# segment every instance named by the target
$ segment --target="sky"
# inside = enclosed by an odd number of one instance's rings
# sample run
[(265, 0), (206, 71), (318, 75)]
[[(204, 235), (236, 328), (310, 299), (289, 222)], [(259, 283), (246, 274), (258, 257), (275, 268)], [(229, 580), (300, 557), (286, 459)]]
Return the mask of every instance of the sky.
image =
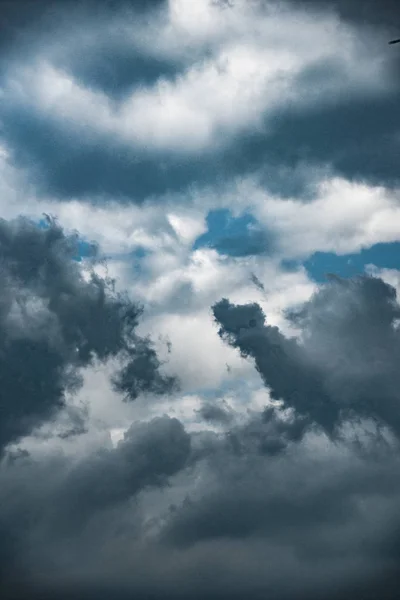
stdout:
[(0, 578), (4, 600), (146, 600), (339, 600), (396, 599), (400, 564), (400, 201), (400, 47), (387, 42), (400, 36), (400, 13), (396, 0), (131, 0), (0, 1)]

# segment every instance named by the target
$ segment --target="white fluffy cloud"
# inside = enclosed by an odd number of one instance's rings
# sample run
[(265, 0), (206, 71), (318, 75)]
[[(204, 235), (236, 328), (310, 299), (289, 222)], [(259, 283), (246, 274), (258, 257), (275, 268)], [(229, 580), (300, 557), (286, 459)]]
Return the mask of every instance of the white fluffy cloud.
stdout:
[(390, 242), (398, 240), (398, 224), (400, 220), (399, 195), (398, 190), (391, 191), (383, 187), (374, 187), (370, 185), (348, 181), (342, 178), (334, 177), (320, 182), (315, 200), (304, 202), (289, 200), (283, 201), (277, 198), (271, 198), (258, 192), (257, 205), (255, 213), (264, 224), (278, 233), (281, 252), (287, 257), (306, 256), (316, 251), (336, 252), (340, 254), (351, 253), (380, 242)]

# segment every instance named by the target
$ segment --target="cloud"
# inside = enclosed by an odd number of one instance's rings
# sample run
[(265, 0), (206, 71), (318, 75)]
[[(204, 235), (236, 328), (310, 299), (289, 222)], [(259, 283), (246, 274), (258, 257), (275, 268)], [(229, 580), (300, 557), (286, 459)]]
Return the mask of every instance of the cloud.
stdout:
[[(253, 163), (254, 167), (264, 163), (296, 165), (300, 158), (312, 165), (328, 164), (341, 176), (368, 182), (374, 185), (385, 185), (395, 187), (398, 183), (398, 173), (395, 158), (398, 151), (399, 139), (397, 126), (398, 118), (398, 90), (379, 98), (363, 97), (343, 101), (334, 106), (321, 105), (312, 107), (312, 114), (306, 110), (301, 113), (282, 110), (276, 117), (269, 136), (263, 139), (255, 137), (248, 141), (242, 150), (248, 161)], [(314, 85), (311, 80), (307, 85)], [(397, 76), (392, 79), (397, 82)]]
[(399, 210), (397, 189), (392, 190), (383, 186), (375, 186), (338, 177), (323, 177), (315, 187), (311, 198), (287, 198), (283, 203), (281, 198), (268, 194), (259, 186), (249, 186), (254, 199), (253, 212), (260, 224), (270, 230), (276, 239), (275, 247), (277, 254), (284, 258), (306, 258), (317, 250), (342, 254), (352, 253), (380, 242), (397, 242), (398, 234), (394, 224), (397, 220)]
[[(58, 547), (60, 552), (55, 561), (55, 568), (62, 566), (62, 547), (65, 542), (73, 544), (76, 537), (81, 538), (84, 544), (85, 535), (97, 537), (96, 530), (99, 525), (107, 529), (111, 524), (111, 531), (107, 531), (107, 535), (112, 535), (112, 513), (116, 508), (122, 512), (141, 490), (151, 487), (161, 488), (168, 485), (169, 478), (184, 468), (190, 452), (190, 438), (179, 421), (165, 416), (146, 422), (133, 424), (115, 448), (102, 448), (71, 463), (63, 455), (39, 461), (18, 455), (13, 461), (3, 462), (0, 471), (2, 481), (0, 527), (4, 533), (0, 546), (5, 556), (0, 565), (5, 583), (12, 582), (13, 569), (18, 573), (24, 563), (28, 561), (23, 577), (35, 580), (35, 573), (28, 575), (36, 563), (40, 566), (42, 560), (51, 560), (49, 553)], [(135, 536), (143, 525), (138, 511), (136, 515), (137, 522), (130, 531)], [(34, 558), (31, 554), (36, 544), (41, 547)], [(19, 497), (17, 502), (10, 500), (14, 494)], [(32, 489), (33, 482), (37, 477), (37, 482)]]
[(342, 0), (322, 0), (322, 2), (311, 0), (300, 0), (300, 3), (307, 8), (314, 10), (319, 9), (330, 10), (334, 10), (343, 18), (354, 22), (360, 24), (367, 22), (374, 26), (378, 27), (383, 25), (388, 26), (395, 26), (394, 23), (398, 14), (398, 6), (395, 0), (384, 0), (378, 4), (372, 0), (366, 0), (361, 7), (358, 2), (350, 0), (349, 2)]
[(219, 406), (212, 402), (205, 402), (201, 407), (199, 411), (200, 416), (205, 422), (228, 424), (232, 421), (232, 416), (229, 411), (223, 406)]
[[(387, 3), (249, 1), (49, 2), (2, 3), (0, 19), (8, 21), (0, 45), (1, 195), (0, 248), (0, 405), (0, 578), (9, 598), (178, 598), (306, 600), (396, 597), (399, 559), (399, 307), (395, 293), (400, 281), (393, 252), (398, 242), (398, 63), (396, 47), (386, 45), (396, 21)], [(358, 256), (370, 277), (344, 280), (332, 275), (323, 286), (311, 278), (310, 261), (337, 257), (333, 267)], [(57, 216), (42, 223), (42, 212)]]
[(176, 379), (172, 376), (166, 376), (160, 373), (159, 369), (161, 364), (154, 349), (150, 345), (148, 340), (137, 341), (132, 349), (131, 347), (126, 353), (126, 364), (114, 379), (114, 382), (118, 390), (125, 393), (127, 398), (134, 401), (140, 394), (148, 392), (160, 395), (176, 391), (178, 388)]
[(156, 418), (147, 423), (134, 423), (127, 431), (115, 449), (106, 449), (81, 461), (68, 473), (59, 490), (60, 497), (55, 499), (57, 503), (56, 519), (59, 523), (52, 523), (52, 529), (58, 529), (61, 521), (62, 530), (83, 526), (100, 511), (119, 505), (148, 486), (166, 486), (169, 477), (174, 475), (184, 467), (190, 453), (190, 437), (185, 431), (180, 421), (166, 416)]
[[(389, 457), (375, 462), (363, 461), (350, 452), (331, 448), (325, 456), (326, 441), (320, 439), (320, 445), (305, 447), (301, 446), (281, 460), (250, 459), (249, 453), (232, 461), (227, 454), (210, 464), (209, 472), (203, 473), (202, 483), (187, 502), (172, 514), (164, 534), (170, 542), (181, 548), (195, 559), (194, 547), (210, 556), (216, 573), (223, 578), (227, 591), (218, 590), (214, 597), (226, 598), (235, 588), (237, 594), (247, 591), (257, 598), (264, 592), (274, 593), (277, 598), (288, 598), (292, 595), (302, 598), (311, 597), (346, 598), (350, 590), (358, 589), (361, 598), (369, 598), (365, 587), (366, 579), (376, 595), (385, 580), (390, 581), (390, 563), (396, 561), (395, 552), (380, 553), (381, 533), (390, 531), (395, 519), (398, 488), (389, 488), (394, 466)], [(229, 568), (218, 570), (218, 555), (229, 556)], [(244, 579), (234, 574), (238, 554)], [(394, 591), (382, 590), (384, 597), (394, 597)], [(384, 505), (391, 515), (386, 521)], [(382, 488), (377, 484), (382, 477)], [(372, 523), (371, 514), (377, 519)]]
[[(387, 126), (393, 84), (382, 51), (377, 53), (347, 26), (328, 16), (311, 16), (303, 11), (292, 12), (277, 6), (267, 14), (260, 4), (239, 3), (229, 10), (221, 10), (205, 0), (200, 0), (197, 19), (179, 1), (171, 2), (168, 11), (143, 21), (142, 34), (138, 25), (143, 20), (126, 8), (107, 21), (102, 12), (85, 31), (78, 25), (74, 45), (66, 34), (67, 13), (56, 26), (58, 36), (47, 37), (45, 47), (31, 47), (30, 59), (14, 61), (2, 80), (2, 116), (4, 137), (16, 164), (28, 171), (40, 190), (61, 196), (116, 195), (142, 202), (148, 196), (187, 188), (193, 181), (216, 182), (235, 173), (253, 172), (262, 166), (268, 170), (297, 159), (291, 158), (293, 134), (285, 139), (286, 116), (295, 119), (294, 131), (309, 119), (309, 111), (318, 111), (329, 127), (331, 112), (341, 103), (355, 101), (355, 116), (360, 114), (358, 107), (379, 98), (386, 108), (383, 127)], [(319, 140), (304, 140), (302, 153), (314, 162)], [(336, 145), (322, 161), (338, 165), (341, 155)], [(308, 43), (310, 37), (315, 39), (312, 52)], [(91, 32), (97, 27), (103, 36)], [(113, 97), (120, 92), (124, 95), (117, 100)], [(143, 85), (143, 72), (149, 77)], [(69, 20), (77, 18), (73, 10)]]
[[(395, 310), (393, 290), (377, 278), (348, 283), (334, 281), (317, 293), (294, 320), (303, 332), (303, 347), (264, 324), (262, 310), (255, 305), (237, 307), (223, 302), (213, 309), (225, 331), (232, 336), (233, 345), (254, 356), (273, 394), (283, 388), (282, 400), (293, 409), (285, 412), (278, 404), (252, 411), (248, 419), (238, 420), (235, 409), (226, 408), (232, 419), (226, 419), (218, 433), (208, 432), (209, 411), (193, 412), (195, 419), (203, 417), (204, 426), (188, 435), (179, 421), (166, 417), (134, 424), (116, 446), (109, 445), (73, 458), (52, 454), (39, 460), (21, 456), (0, 470), (2, 493), (20, 500), (13, 503), (2, 502), (1, 526), (14, 534), (13, 560), (21, 581), (33, 592), (61, 597), (66, 589), (71, 597), (84, 593), (98, 595), (109, 589), (122, 598), (130, 594), (200, 598), (206, 594), (219, 599), (249, 592), (254, 597), (267, 592), (285, 600), (296, 592), (299, 597), (320, 597), (329, 586), (338, 598), (347, 597), (350, 590), (356, 590), (363, 598), (366, 573), (376, 594), (383, 576), (389, 581), (390, 567), (396, 560), (397, 537), (393, 532), (397, 524), (398, 486), (394, 484), (399, 461), (394, 441), (380, 442), (378, 432), (355, 422), (353, 433), (331, 440), (320, 430), (333, 428), (321, 418), (326, 407), (315, 409), (308, 384), (314, 371), (330, 385), (322, 400), (337, 402), (337, 381), (330, 379), (338, 355), (349, 346), (366, 370), (372, 372), (367, 336), (376, 335), (379, 348), (392, 343), (388, 330)], [(367, 396), (362, 417), (376, 416), (389, 427), (394, 423), (390, 412), (370, 404)], [(270, 338), (284, 349), (280, 363), (273, 362), (268, 373), (265, 366)], [(223, 399), (208, 401), (213, 416), (225, 406)], [(193, 592), (193, 573), (200, 569), (201, 579)], [(22, 514), (36, 516), (30, 520), (16, 524)], [(246, 403), (245, 395), (238, 391), (238, 405)], [(300, 388), (299, 396), (291, 395), (290, 385)], [(354, 398), (358, 389), (352, 378)], [(32, 478), (42, 483), (32, 487)], [(343, 426), (346, 419), (336, 415)], [(351, 368), (345, 376), (355, 376)], [(282, 374), (284, 387), (277, 381)]]
[(253, 358), (257, 369), (271, 392), (272, 397), (324, 429), (329, 434), (336, 434), (344, 419), (373, 419), (392, 430), (397, 436), (400, 432), (397, 365), (400, 350), (398, 330), (394, 327), (400, 313), (394, 288), (376, 278), (364, 277), (354, 280), (343, 280), (335, 276), (327, 285), (322, 287), (303, 307), (289, 313), (289, 317), (301, 330), (302, 342), (287, 338), (275, 327), (265, 325), (265, 315), (257, 304), (234, 306), (225, 299), (213, 306), (215, 320), (220, 324), (219, 335), (224, 338), (244, 356)]
[(134, 333), (142, 308), (123, 296), (113, 293), (111, 283), (90, 272), (86, 278), (74, 258), (79, 248), (79, 238), (65, 234), (56, 223), (50, 221), (47, 229), (41, 229), (26, 219), (21, 218), (12, 222), (0, 221), (0, 244), (2, 292), (0, 319), (2, 333), (1, 356), (1, 395), (2, 413), (0, 440), (2, 447), (31, 432), (33, 428), (54, 416), (54, 412), (64, 407), (65, 393), (79, 388), (80, 382), (79, 370), (90, 364), (94, 357), (103, 360), (124, 354), (120, 376), (116, 385), (133, 400), (142, 391), (167, 392), (174, 380), (158, 373), (159, 363), (149, 341), (138, 338)]

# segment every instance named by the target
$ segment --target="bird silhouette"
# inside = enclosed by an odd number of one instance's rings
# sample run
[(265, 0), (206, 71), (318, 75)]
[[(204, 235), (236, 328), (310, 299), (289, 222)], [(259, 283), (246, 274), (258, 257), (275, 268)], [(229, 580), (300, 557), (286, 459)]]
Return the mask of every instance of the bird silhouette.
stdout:
[(400, 43), (400, 38), (398, 39), (394, 39), (396, 40), (389, 41), (389, 44), (393, 44)]

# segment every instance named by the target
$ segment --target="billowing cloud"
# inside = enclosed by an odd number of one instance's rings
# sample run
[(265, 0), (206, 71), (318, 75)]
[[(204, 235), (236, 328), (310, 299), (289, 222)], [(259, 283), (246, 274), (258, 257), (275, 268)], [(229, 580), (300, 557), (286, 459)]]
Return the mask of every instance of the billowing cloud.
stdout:
[[(100, 521), (111, 517), (116, 508), (124, 512), (124, 505), (134, 499), (140, 491), (147, 487), (162, 487), (168, 485), (169, 478), (183, 468), (190, 452), (190, 438), (178, 420), (166, 417), (155, 419), (147, 423), (134, 423), (115, 448), (105, 448), (72, 464), (68, 464), (64, 456), (49, 461), (39, 462), (22, 456), (10, 457), (2, 466), (2, 509), (0, 519), (1, 530), (4, 534), (0, 545), (2, 560), (0, 567), (5, 583), (10, 585), (12, 592), (14, 573), (20, 573), (21, 565), (26, 563), (24, 578), (28, 577), (35, 581), (34, 567), (36, 560), (33, 556), (35, 544), (42, 546), (42, 550), (36, 554), (39, 566), (43, 559), (49, 560), (48, 551), (55, 545), (61, 553), (63, 542), (73, 543), (76, 536), (94, 535)], [(140, 522), (129, 529), (135, 537), (140, 529)], [(63, 560), (60, 554), (54, 563), (56, 568), (60, 567)], [(32, 487), (35, 477), (37, 481), (33, 494)], [(17, 502), (12, 501), (13, 496), (20, 498)]]
[(131, 598), (321, 600), (396, 598), (399, 564), (399, 363), (400, 281), (397, 252), (399, 240), (398, 117), (398, 46), (388, 46), (389, 39), (397, 36), (394, 2), (199, 0), (152, 0), (1, 2), (0, 81), (0, 287), (0, 573), (2, 599)]
[(121, 373), (116, 378), (116, 386), (134, 400), (140, 391), (165, 392), (173, 386), (173, 378), (163, 378), (158, 372), (159, 362), (148, 341), (139, 339), (134, 333), (141, 311), (140, 306), (112, 292), (112, 283), (89, 272), (86, 279), (79, 265), (73, 259), (79, 251), (79, 238), (67, 234), (54, 222), (50, 221), (48, 228), (42, 229), (24, 218), (12, 222), (2, 221), (0, 225), (0, 244), (2, 292), (1, 303), (1, 400), (2, 412), (0, 441), (2, 447), (27, 434), (44, 420), (51, 418), (64, 404), (65, 392), (77, 389), (80, 384), (79, 369), (91, 363), (94, 357), (102, 360), (119, 355), (124, 362)]
[[(101, 10), (93, 22), (88, 21), (89, 5), (83, 11), (86, 28), (77, 25), (73, 44), (63, 25), (67, 19), (65, 11), (58, 10), (59, 18), (53, 25), (60, 32), (56, 41), (50, 37), (45, 48), (31, 41), (29, 59), (11, 61), (3, 79), (2, 121), (5, 138), (16, 163), (28, 171), (40, 189), (60, 196), (117, 195), (143, 201), (147, 196), (189, 187), (193, 181), (216, 182), (226, 175), (263, 169), (269, 171), (280, 165), (297, 163), (299, 158), (349, 169), (362, 176), (365, 157), (361, 160), (351, 145), (355, 127), (361, 136), (360, 105), (364, 112), (376, 101), (382, 104), (382, 123), (378, 136), (388, 135), (389, 117), (395, 109), (393, 94), (396, 90), (384, 53), (373, 43), (365, 44), (366, 33), (354, 31), (329, 13), (310, 16), (306, 11), (292, 11), (278, 3), (267, 13), (261, 3), (238, 2), (232, 9), (224, 10), (216, 3), (200, 0), (195, 13), (179, 0), (173, 0), (149, 21), (127, 8), (107, 18)], [(332, 110), (336, 120), (353, 118), (345, 158), (333, 133), (339, 129), (331, 117)], [(368, 128), (363, 152), (373, 152), (377, 132)], [(321, 122), (315, 130), (306, 130), (310, 110), (321, 117)], [(323, 147), (321, 133), (327, 126), (329, 144)], [(387, 156), (392, 155), (397, 142), (394, 135)], [(291, 155), (293, 138), (297, 140), (297, 156)], [(91, 30), (97, 27), (103, 35), (95, 35)], [(308, 42), (311, 36), (315, 41), (311, 48)], [(52, 47), (52, 59), (45, 51)]]
[[(283, 599), (296, 592), (300, 598), (321, 596), (329, 585), (333, 598), (347, 597), (350, 589), (368, 599), (368, 588), (376, 594), (385, 580), (390, 585), (398, 555), (398, 486), (395, 474), (398, 468), (398, 445), (388, 430), (398, 437), (397, 399), (397, 332), (394, 326), (399, 313), (393, 288), (374, 277), (350, 281), (334, 279), (291, 317), (302, 331), (301, 341), (289, 340), (276, 329), (265, 325), (265, 317), (257, 305), (235, 306), (221, 300), (213, 309), (224, 336), (245, 355), (254, 357), (258, 370), (278, 402), (240, 423), (225, 403), (204, 405), (198, 414), (206, 421), (219, 421), (226, 428), (224, 433), (201, 431), (188, 434), (178, 420), (166, 417), (132, 425), (115, 448), (103, 448), (69, 465), (63, 456), (39, 463), (21, 455), (2, 463), (2, 491), (22, 499), (17, 503), (4, 503), (2, 529), (17, 535), (15, 557), (28, 562), (30, 587), (62, 597), (61, 587), (73, 596), (87, 588), (93, 595), (110, 588), (122, 598), (131, 592), (162, 597), (166, 593), (199, 598), (203, 593), (221, 599), (238, 593), (273, 593)], [(34, 510), (35, 525), (16, 524), (19, 515)], [(36, 471), (46, 475), (32, 497), (31, 478)], [(191, 594), (193, 571), (200, 569), (203, 575), (197, 591)], [(52, 564), (52, 573), (42, 579), (43, 566)], [(30, 549), (40, 542), (41, 551), (32, 558)], [(344, 351), (350, 352), (338, 369)]]
[(400, 340), (397, 325), (400, 315), (400, 307), (397, 302), (395, 289), (379, 279), (370, 276), (348, 281), (333, 276), (331, 281), (320, 289), (304, 306), (290, 313), (289, 318), (300, 328), (301, 340), (285, 338), (278, 329), (265, 324), (265, 315), (257, 304), (234, 306), (225, 299), (213, 306), (214, 316), (221, 327), (219, 333), (245, 356), (253, 357), (257, 369), (271, 391), (271, 396), (332, 434), (349, 418), (373, 419), (399, 434), (398, 362), (400, 354)]
[(190, 453), (190, 437), (185, 431), (179, 420), (166, 417), (158, 417), (147, 423), (133, 423), (115, 449), (106, 449), (80, 462), (67, 474), (59, 489), (55, 491), (57, 506), (56, 516), (58, 523), (52, 522), (53, 529), (57, 530), (60, 525), (64, 532), (72, 527), (80, 527), (100, 512), (116, 506), (136, 495), (147, 486), (162, 486), (167, 484), (169, 477), (174, 475), (184, 467)]

